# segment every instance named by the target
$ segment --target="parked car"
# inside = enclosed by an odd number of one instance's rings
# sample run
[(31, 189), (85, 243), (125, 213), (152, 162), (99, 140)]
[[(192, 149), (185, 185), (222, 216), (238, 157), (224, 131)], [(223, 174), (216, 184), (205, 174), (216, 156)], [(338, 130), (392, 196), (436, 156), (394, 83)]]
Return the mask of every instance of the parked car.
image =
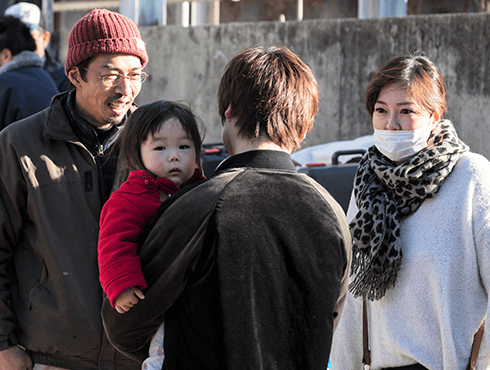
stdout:
[[(329, 193), (333, 196), (346, 212), (348, 207), (353, 186), (354, 177), (357, 170), (358, 163), (362, 156), (370, 146), (374, 144), (371, 134), (354, 140), (333, 142), (305, 148), (292, 154), (293, 161), (298, 168), (298, 172), (305, 173), (314, 179), (329, 191)], [(201, 155), (201, 159), (205, 177), (211, 177), (217, 166), (225, 159), (229, 156), (223, 144), (219, 142), (215, 143), (203, 144)]]
[[(357, 169), (359, 160), (366, 151), (365, 149), (357, 149), (355, 150), (344, 150), (334, 152), (332, 156), (332, 163), (328, 165), (324, 163), (308, 163), (303, 167), (298, 168), (298, 172), (307, 174), (323, 186), (337, 201), (342, 207), (345, 213), (347, 212), (353, 187), (354, 179)], [(341, 156), (350, 156), (351, 158), (348, 163), (342, 164), (338, 163)]]
[(217, 143), (210, 143), (202, 145), (201, 154), (201, 161), (205, 177), (208, 178), (213, 174), (217, 166), (225, 159), (229, 156), (223, 144), (219, 142)]

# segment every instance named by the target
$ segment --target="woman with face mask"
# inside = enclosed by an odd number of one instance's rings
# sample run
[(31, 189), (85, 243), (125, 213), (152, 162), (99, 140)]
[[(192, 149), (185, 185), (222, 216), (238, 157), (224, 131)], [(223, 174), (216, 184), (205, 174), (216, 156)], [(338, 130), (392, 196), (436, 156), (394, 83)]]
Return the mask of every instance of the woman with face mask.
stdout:
[[(374, 75), (366, 91), (366, 107), (373, 120), (375, 145), (369, 149), (359, 164), (348, 214), (353, 242), (353, 261), (349, 293), (334, 339), (332, 350), (333, 370), (358, 370), (362, 368), (364, 352), (363, 339), (369, 342), (371, 369), (395, 369), (464, 370), (468, 365), (475, 336), (490, 309), (488, 298), (490, 286), (490, 163), (482, 156), (474, 153), (459, 139), (452, 123), (442, 118), (446, 105), (443, 76), (431, 60), (422, 55), (394, 56)], [(490, 328), (485, 328), (476, 369), (490, 369)], [(367, 311), (363, 315), (363, 302)], [(367, 333), (362, 331), (364, 322)]]

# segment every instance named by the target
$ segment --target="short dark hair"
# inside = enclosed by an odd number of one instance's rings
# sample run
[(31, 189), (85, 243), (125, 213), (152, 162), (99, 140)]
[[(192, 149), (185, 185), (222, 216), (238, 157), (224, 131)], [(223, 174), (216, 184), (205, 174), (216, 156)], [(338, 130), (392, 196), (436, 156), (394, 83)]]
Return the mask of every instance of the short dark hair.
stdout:
[(87, 75), (87, 70), (91, 62), (93, 61), (94, 57), (89, 57), (91, 58), (86, 59), (80, 63), (76, 66), (83, 81), (86, 82), (87, 82), (86, 73)]
[(400, 55), (392, 57), (374, 76), (369, 83), (366, 93), (366, 108), (372, 117), (376, 102), (382, 89), (390, 85), (394, 84), (407, 89), (409, 94), (419, 106), (430, 114), (438, 112), (441, 117), (446, 110), (446, 101), (445, 97), (446, 93), (443, 76), (435, 64), (427, 57), (419, 52), (408, 55)]
[(167, 101), (158, 101), (141, 106), (131, 114), (118, 139), (119, 145), (119, 159), (123, 166), (121, 176), (119, 176), (119, 182), (125, 181), (130, 171), (137, 170), (146, 169), (141, 156), (141, 146), (147, 139), (149, 135), (153, 135), (160, 129), (164, 122), (172, 118), (178, 119), (184, 130), (192, 140), (196, 151), (196, 163), (202, 172), (200, 155), (202, 142), (201, 131), (204, 131), (204, 127), (201, 121), (191, 110), (188, 106), (182, 103)]
[(257, 138), (262, 135), (266, 135), (272, 142), (284, 148), (295, 150), (300, 146), (302, 136), (312, 129), (318, 106), (319, 92), (317, 83), (310, 68), (297, 56), (285, 46), (271, 46), (267, 47), (255, 46), (239, 52), (228, 64), (219, 84), (218, 95), (218, 106), (221, 119), (225, 121), (225, 111), (231, 106), (241, 136), (248, 139)]
[(9, 49), (13, 57), (23, 51), (36, 51), (36, 44), (34, 39), (28, 26), (23, 23), (19, 18), (7, 15), (0, 15), (0, 51), (4, 49)]

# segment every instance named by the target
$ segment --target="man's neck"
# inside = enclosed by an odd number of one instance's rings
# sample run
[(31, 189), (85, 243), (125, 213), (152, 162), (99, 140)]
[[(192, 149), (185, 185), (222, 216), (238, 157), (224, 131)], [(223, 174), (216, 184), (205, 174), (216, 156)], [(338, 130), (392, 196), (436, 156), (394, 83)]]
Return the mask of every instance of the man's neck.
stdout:
[(266, 135), (262, 135), (257, 138), (249, 139), (250, 138), (245, 138), (239, 134), (239, 129), (236, 125), (237, 120), (236, 116), (226, 120), (223, 124), (226, 125), (227, 137), (229, 137), (228, 144), (232, 147), (226, 147), (230, 155), (234, 155), (239, 154), (245, 152), (256, 150), (270, 150), (283, 151), (291, 155), (291, 151), (280, 146), (271, 141)]
[(286, 152), (290, 154), (289, 151), (274, 143), (268, 140), (252, 140), (254, 141), (246, 140), (242, 140), (238, 139), (235, 143), (234, 148), (234, 155), (249, 151), (258, 150), (271, 150), (282, 151)]

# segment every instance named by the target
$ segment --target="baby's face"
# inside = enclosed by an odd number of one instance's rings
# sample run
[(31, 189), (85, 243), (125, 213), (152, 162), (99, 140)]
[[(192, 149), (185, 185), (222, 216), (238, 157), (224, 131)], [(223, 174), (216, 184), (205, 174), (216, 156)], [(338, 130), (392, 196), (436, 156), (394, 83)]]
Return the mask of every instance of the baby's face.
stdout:
[(194, 144), (192, 140), (188, 135), (177, 118), (171, 118), (162, 124), (161, 128), (153, 135), (149, 135), (146, 141), (141, 144), (141, 156), (146, 169), (159, 178), (167, 178), (173, 181), (178, 187), (191, 178), (197, 166), (196, 161), (196, 152)]

